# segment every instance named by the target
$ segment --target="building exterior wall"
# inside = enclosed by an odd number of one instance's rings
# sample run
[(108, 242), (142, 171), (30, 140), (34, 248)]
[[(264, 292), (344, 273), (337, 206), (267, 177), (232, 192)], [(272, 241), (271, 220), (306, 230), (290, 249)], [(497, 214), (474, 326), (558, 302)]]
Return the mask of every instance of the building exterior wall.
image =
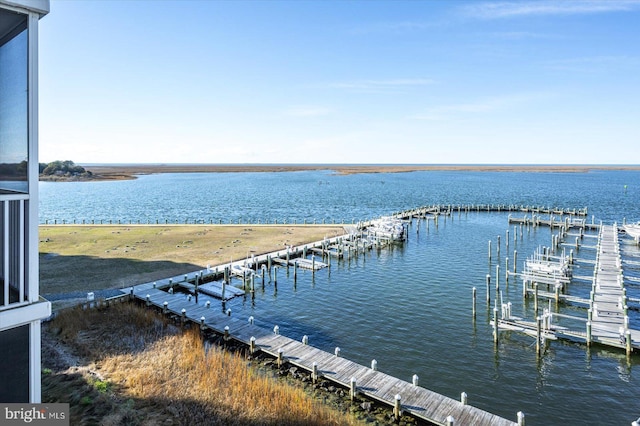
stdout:
[(50, 10), (48, 0), (0, 0), (0, 402), (40, 402), (41, 397), (40, 372), (41, 354), (40, 336), (40, 322), (51, 314), (50, 303), (39, 296), (38, 269), (38, 93), (38, 20)]

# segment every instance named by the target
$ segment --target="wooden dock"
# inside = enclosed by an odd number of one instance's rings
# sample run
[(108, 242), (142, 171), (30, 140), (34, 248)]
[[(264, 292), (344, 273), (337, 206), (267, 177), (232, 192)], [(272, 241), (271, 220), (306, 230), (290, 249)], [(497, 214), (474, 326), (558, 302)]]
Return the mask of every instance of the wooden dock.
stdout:
[(515, 205), (493, 204), (449, 204), (445, 205), (436, 205), (424, 206), (409, 210), (394, 213), (392, 216), (402, 219), (421, 218), (426, 218), (436, 215), (451, 215), (455, 213), (484, 212), (489, 212), (528, 213), (538, 215), (552, 215), (557, 217), (568, 216), (587, 216), (587, 208), (577, 209), (572, 209), (555, 207)]
[(589, 314), (591, 341), (599, 343), (624, 348), (629, 352), (634, 348), (640, 349), (640, 332), (629, 329), (628, 310), (618, 238), (618, 227), (614, 225), (603, 225), (600, 230), (600, 234), (591, 297), (591, 303)]
[[(190, 321), (254, 348), (269, 354), (277, 359), (308, 371), (313, 376), (315, 371), (319, 376), (385, 404), (395, 407), (398, 401), (401, 410), (414, 416), (438, 425), (458, 424), (465, 425), (488, 425), (497, 426), (518, 424), (508, 420), (419, 386), (414, 376), (415, 383), (410, 383), (373, 369), (359, 364), (339, 356), (339, 348), (332, 354), (314, 347), (306, 343), (304, 338), (299, 341), (279, 334), (276, 330), (257, 325), (252, 318), (243, 321), (229, 316), (205, 302), (196, 303), (194, 298), (187, 297), (183, 294), (172, 294), (154, 287), (152, 283), (123, 289), (123, 294), (132, 294), (134, 298), (143, 301), (149, 306), (155, 306), (167, 314), (174, 314), (184, 322)], [(518, 413), (519, 424), (524, 424), (524, 414)]]
[[(502, 318), (498, 319), (497, 314), (492, 322), (496, 340), (498, 328), (520, 332), (538, 338), (537, 345), (539, 352), (541, 340), (559, 338), (586, 343), (590, 345), (594, 343), (624, 349), (629, 356), (634, 350), (640, 350), (640, 331), (629, 328), (628, 303), (636, 300), (626, 297), (625, 282), (618, 238), (619, 228), (615, 225), (599, 225), (598, 241), (590, 298), (586, 299), (561, 293), (565, 286), (570, 275), (558, 272), (565, 271), (566, 263), (562, 258), (553, 263), (544, 258), (534, 257), (529, 266), (533, 266), (520, 275), (523, 280), (523, 293), (525, 297), (534, 293), (537, 316), (538, 297), (568, 302), (588, 308), (587, 317), (571, 317), (545, 309), (543, 315), (537, 317), (535, 321), (528, 321), (511, 316), (509, 309), (502, 308)], [(584, 322), (585, 328), (580, 330), (570, 329), (553, 323), (553, 319), (564, 317)], [(554, 288), (554, 293), (538, 289), (538, 282)]]

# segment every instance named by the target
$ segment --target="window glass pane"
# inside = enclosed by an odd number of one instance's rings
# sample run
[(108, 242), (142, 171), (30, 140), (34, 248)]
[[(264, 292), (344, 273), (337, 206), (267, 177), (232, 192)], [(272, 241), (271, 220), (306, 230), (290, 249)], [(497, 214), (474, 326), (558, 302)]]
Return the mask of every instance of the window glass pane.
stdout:
[(3, 363), (0, 367), (0, 400), (4, 403), (25, 403), (29, 402), (29, 354), (30, 334), (29, 325), (26, 325), (0, 332), (0, 359)]
[(26, 25), (27, 19), (25, 15), (21, 15), (4, 10), (0, 10), (0, 192), (27, 192), (28, 132), (28, 42)]

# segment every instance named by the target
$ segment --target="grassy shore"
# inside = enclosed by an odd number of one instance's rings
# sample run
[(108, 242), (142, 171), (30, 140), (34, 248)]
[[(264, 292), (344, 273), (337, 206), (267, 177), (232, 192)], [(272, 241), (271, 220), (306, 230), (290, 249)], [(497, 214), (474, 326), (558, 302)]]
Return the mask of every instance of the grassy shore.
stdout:
[[(353, 415), (328, 407), (291, 384), (281, 383), (270, 373), (255, 369), (250, 358), (217, 348), (205, 352), (201, 337), (196, 330), (184, 333), (168, 319), (131, 304), (106, 309), (85, 311), (74, 308), (61, 310), (55, 320), (43, 326), (43, 401), (48, 402), (69, 402), (71, 407), (71, 424), (210, 425), (325, 425), (360, 424)], [(327, 236), (341, 235), (344, 231), (341, 226), (263, 226), (203, 225), (69, 226), (40, 226), (41, 294), (85, 292), (124, 286), (188, 272), (235, 259), (319, 240)], [(53, 303), (55, 309), (79, 302), (82, 298)]]
[(293, 425), (363, 425), (357, 418), (366, 414), (351, 414), (352, 410), (348, 403), (341, 408), (333, 408), (318, 401), (302, 388), (277, 379), (279, 370), (260, 369), (260, 361), (237, 348), (227, 348), (214, 342), (206, 348), (197, 328), (184, 330), (161, 315), (129, 302), (108, 308), (83, 311), (79, 308), (64, 311), (43, 328), (43, 402), (66, 402), (70, 404), (71, 424), (76, 425)]
[(340, 226), (312, 225), (173, 225), (57, 225), (49, 226), (41, 225), (39, 230), (40, 268), (40, 293), (45, 295), (119, 288), (178, 275), (250, 256), (280, 250), (289, 245), (299, 245), (343, 234), (345, 230)]
[[(71, 411), (71, 424), (78, 425), (292, 425), (329, 425), (388, 424), (392, 415), (390, 409), (359, 398), (351, 403), (346, 392), (323, 380), (313, 385), (307, 375), (287, 366), (279, 369), (267, 355), (250, 356), (243, 346), (225, 341), (221, 336), (208, 335), (209, 346), (203, 346), (203, 337), (197, 328), (185, 330), (180, 324), (147, 308), (128, 303), (107, 308), (87, 310), (67, 307), (83, 299), (66, 300), (54, 308), (63, 307), (54, 320), (43, 324), (42, 344), (43, 376), (43, 402), (69, 402)], [(179, 274), (245, 256), (282, 249), (286, 245), (297, 245), (344, 233), (342, 226), (242, 226), (228, 225), (40, 226), (42, 294), (49, 294), (92, 291), (128, 285)], [(417, 424), (415, 419), (403, 417), (401, 424)]]

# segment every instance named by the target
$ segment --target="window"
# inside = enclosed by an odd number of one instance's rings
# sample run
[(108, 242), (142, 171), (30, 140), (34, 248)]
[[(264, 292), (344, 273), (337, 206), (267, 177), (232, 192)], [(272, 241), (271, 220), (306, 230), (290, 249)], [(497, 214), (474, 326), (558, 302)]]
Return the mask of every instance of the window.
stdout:
[(28, 191), (27, 177), (28, 149), (28, 57), (27, 16), (6, 10), (0, 10), (0, 194)]
[(30, 339), (29, 325), (24, 325), (16, 328), (0, 332), (0, 360), (2, 360), (3, 368), (0, 368), (0, 400), (4, 403), (12, 403), (25, 402), (29, 401), (29, 337)]

